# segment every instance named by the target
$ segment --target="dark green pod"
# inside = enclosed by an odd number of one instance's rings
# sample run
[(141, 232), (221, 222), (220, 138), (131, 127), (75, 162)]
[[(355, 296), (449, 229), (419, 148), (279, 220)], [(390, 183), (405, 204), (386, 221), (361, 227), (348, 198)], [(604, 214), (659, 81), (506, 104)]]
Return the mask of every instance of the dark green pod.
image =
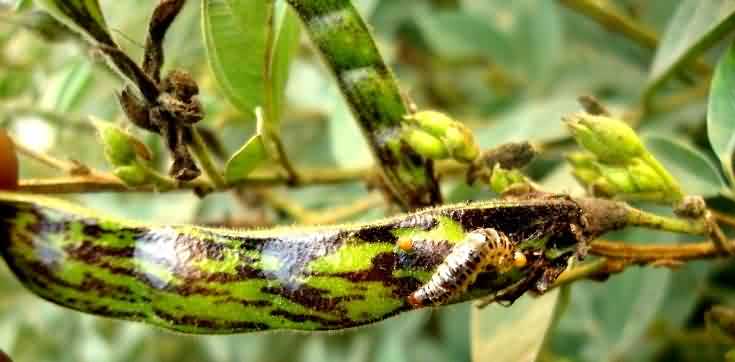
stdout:
[[(282, 228), (254, 231), (238, 231), (190, 226), (154, 226), (102, 217), (96, 213), (62, 201), (35, 196), (0, 192), (0, 239), (2, 255), (12, 271), (27, 288), (47, 300), (85, 313), (144, 322), (180, 332), (216, 334), (283, 329), (302, 330), (335, 330), (369, 324), (411, 309), (406, 298), (427, 281), (456, 244), (472, 229), (494, 228), (506, 234), (528, 257), (528, 266), (509, 274), (483, 273), (455, 302), (501, 293), (500, 298), (512, 300), (524, 292), (552, 281), (574, 253), (543, 253), (542, 248), (572, 249), (576, 242), (570, 226), (580, 223), (581, 211), (575, 202), (563, 198), (509, 202), (487, 202), (439, 207), (366, 224), (305, 228)], [(406, 252), (397, 246), (398, 239), (412, 239), (412, 248)]]
[(434, 177), (432, 161), (421, 156), (401, 141), (401, 125), (405, 116), (409, 113), (393, 76), (383, 60), (364, 21), (349, 0), (287, 0), (301, 18), (313, 41), (319, 49), (329, 67), (334, 74), (342, 92), (369, 142), (376, 159), (382, 164), (381, 168), (394, 197), (402, 203), (405, 208), (411, 209), (439, 204), (441, 200), (438, 184)]

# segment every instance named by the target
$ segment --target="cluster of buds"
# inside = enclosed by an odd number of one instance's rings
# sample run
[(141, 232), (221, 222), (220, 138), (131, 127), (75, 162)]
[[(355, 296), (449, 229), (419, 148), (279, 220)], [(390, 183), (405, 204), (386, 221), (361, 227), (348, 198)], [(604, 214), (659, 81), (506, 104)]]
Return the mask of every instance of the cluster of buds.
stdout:
[(598, 195), (628, 199), (662, 202), (680, 202), (684, 196), (678, 183), (645, 147), (633, 129), (624, 122), (613, 117), (584, 114), (568, 116), (565, 121), (578, 144), (584, 148), (585, 152), (574, 153), (568, 156), (568, 160), (572, 166), (574, 176), (582, 183), (589, 187), (594, 194)]
[(104, 121), (94, 120), (93, 122), (99, 133), (101, 142), (103, 146), (105, 157), (113, 168), (113, 174), (129, 187), (141, 186), (152, 182), (150, 169), (146, 165), (145, 161), (150, 161), (151, 155), (147, 147), (138, 139), (116, 126)]
[(494, 192), (501, 194), (520, 186), (527, 186), (532, 183), (519, 169), (529, 164), (537, 156), (537, 150), (528, 142), (511, 142), (483, 151), (470, 166), (467, 173), (467, 184), (473, 184), (478, 181), (488, 184)]
[(479, 154), (479, 148), (474, 139), (472, 131), (463, 124), (442, 113), (434, 111), (422, 111), (417, 113), (406, 116), (404, 124), (402, 137), (403, 141), (424, 157), (435, 160), (452, 159), (465, 163), (471, 163)]

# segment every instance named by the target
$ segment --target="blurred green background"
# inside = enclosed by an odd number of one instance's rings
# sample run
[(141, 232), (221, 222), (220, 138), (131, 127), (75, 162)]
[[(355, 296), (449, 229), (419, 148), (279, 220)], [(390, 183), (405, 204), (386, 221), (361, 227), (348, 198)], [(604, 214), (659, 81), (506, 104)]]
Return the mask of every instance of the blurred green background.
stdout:
[[(85, 316), (44, 302), (24, 290), (3, 265), (0, 269), (0, 347), (17, 362), (168, 361), (185, 362), (270, 361), (471, 361), (521, 361), (541, 348), (540, 361), (721, 361), (728, 347), (724, 340), (710, 337), (704, 330), (703, 313), (709, 305), (732, 302), (735, 297), (735, 265), (731, 261), (691, 263), (674, 272), (667, 269), (634, 268), (603, 283), (583, 282), (537, 299), (525, 297), (510, 309), (495, 305), (477, 312), (467, 304), (431, 311), (413, 312), (369, 327), (338, 333), (279, 333), (227, 336), (189, 336), (174, 334), (144, 325)], [(581, 94), (595, 95), (617, 112), (628, 111), (639, 103), (655, 53), (603, 28), (598, 24), (552, 0), (415, 0), (356, 0), (402, 87), (421, 108), (443, 110), (471, 126), (483, 148), (514, 140), (530, 140), (544, 146), (544, 153), (528, 172), (550, 191), (580, 192), (561, 158), (572, 145), (560, 121), (562, 115), (580, 110), (575, 100)], [(105, 169), (104, 157), (87, 116), (122, 122), (115, 96), (122, 83), (103, 63), (100, 56), (71, 33), (50, 26), (48, 18), (29, 10), (14, 12), (15, 1), (0, 1), (0, 126), (9, 129), (18, 141), (33, 149)], [(304, 36), (288, 87), (282, 135), (289, 155), (297, 167), (365, 167), (373, 161), (335, 83)], [(169, 194), (99, 194), (73, 197), (84, 204), (115, 215), (164, 222), (222, 223), (226, 220), (263, 218), (286, 224), (294, 221), (282, 213), (243, 208), (229, 193), (211, 195), (202, 200), (189, 193)], [(200, 29), (199, 1), (191, 1), (172, 28), (166, 43), (168, 69), (178, 67), (190, 70), (199, 81), (208, 116), (204, 123), (220, 137), (229, 155), (254, 133), (254, 122), (225, 101), (207, 65)], [(705, 130), (706, 97), (693, 95), (674, 108), (647, 112), (639, 123), (641, 133), (687, 142), (713, 160)], [(141, 57), (145, 26), (154, 2), (140, 0), (100, 1), (119, 44), (137, 58)], [(277, 191), (312, 210), (348, 204), (368, 194), (363, 184), (352, 184)], [(656, 0), (644, 1), (610, 1), (623, 13), (663, 34), (680, 1)], [(731, 201), (716, 197), (721, 183), (720, 171), (705, 163), (705, 176), (691, 165), (675, 171), (690, 192), (708, 195), (723, 210), (734, 210)], [(488, 192), (450, 179), (442, 187), (449, 202), (494, 197)], [(609, 238), (652, 243), (686, 240), (680, 236), (633, 229)], [(53, 171), (21, 157), (23, 178), (54, 177)], [(155, 150), (161, 170), (168, 168), (165, 154), (155, 136), (134, 130)], [(684, 75), (684, 81), (668, 85), (662, 93), (697, 85), (698, 78)], [(378, 207), (358, 217), (364, 221), (381, 217), (387, 210)], [(718, 45), (705, 58), (711, 62), (723, 51)]]

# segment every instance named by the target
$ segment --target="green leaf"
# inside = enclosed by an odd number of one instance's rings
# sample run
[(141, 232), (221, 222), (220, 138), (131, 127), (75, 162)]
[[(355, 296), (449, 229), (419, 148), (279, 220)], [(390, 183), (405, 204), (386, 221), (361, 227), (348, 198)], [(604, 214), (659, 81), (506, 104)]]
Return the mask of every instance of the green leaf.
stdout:
[(483, 310), (473, 309), (471, 319), (472, 347), (472, 360), (476, 362), (487, 361), (502, 362), (535, 361), (544, 343), (547, 332), (554, 322), (560, 294), (558, 289), (549, 292), (538, 298), (527, 296), (522, 297), (509, 308), (498, 305), (492, 305)]
[(86, 90), (90, 87), (92, 79), (92, 68), (90, 63), (86, 61), (82, 61), (70, 65), (59, 72), (48, 81), (46, 86), (40, 103), (43, 108), (50, 109), (60, 112), (69, 112), (79, 104)]
[(461, 11), (445, 11), (441, 12), (428, 13), (424, 16), (417, 17), (417, 24), (421, 30), (428, 44), (434, 52), (443, 57), (453, 58), (474, 57), (486, 57), (503, 64), (511, 63), (513, 49), (506, 35), (495, 29), (488, 20), (475, 14)]
[(264, 105), (266, 47), (269, 15), (272, 9), (270, 1), (256, 0), (202, 0), (202, 26), (208, 61), (216, 79), (228, 100), (242, 112), (253, 117), (255, 108)]
[[(641, 345), (647, 332), (663, 307), (672, 284), (672, 271), (660, 268), (627, 268), (624, 273), (613, 275), (603, 283), (585, 281), (572, 284), (570, 303), (564, 312), (550, 337), (551, 347), (554, 353), (574, 361), (587, 362), (633, 360), (642, 354)], [(671, 242), (681, 237), (674, 234), (665, 234), (643, 229), (634, 229), (630, 231), (616, 233), (608, 237), (614, 240), (625, 240), (629, 242), (662, 243)], [(663, 212), (663, 207), (656, 211)], [(643, 358), (639, 360), (650, 360)]]
[(275, 44), (272, 50), (271, 76), (270, 79), (272, 83), (272, 112), (270, 122), (275, 125), (281, 121), (281, 116), (283, 112), (286, 86), (289, 78), (291, 64), (298, 50), (301, 31), (298, 15), (286, 4), (284, 0), (277, 0), (275, 7), (275, 15), (273, 33), (275, 37)]
[(15, 7), (15, 11), (19, 12), (22, 11), (28, 10), (32, 8), (33, 0), (18, 0), (16, 3)]
[(225, 179), (228, 184), (238, 182), (243, 180), (265, 160), (269, 157), (261, 134), (256, 134), (238, 151), (232, 157), (227, 163), (225, 167)]
[(668, 25), (655, 56), (648, 80), (648, 93), (664, 81), (678, 69), (689, 61), (693, 59), (725, 36), (735, 25), (735, 1), (731, 0), (683, 0), (678, 7), (676, 13)]
[(702, 152), (680, 141), (671, 138), (654, 136), (646, 136), (644, 139), (646, 146), (654, 155), (674, 177), (684, 189), (685, 193), (693, 195), (700, 195), (706, 197), (717, 196), (726, 185), (717, 168)]
[(575, 96), (568, 94), (560, 94), (550, 98), (528, 101), (498, 117), (492, 125), (479, 129), (475, 135), (478, 142), (482, 147), (492, 147), (506, 142), (521, 141), (544, 142), (561, 140), (570, 137), (561, 120), (563, 116), (578, 111), (579, 107)]
[(98, 0), (36, 0), (37, 4), (46, 10), (63, 23), (74, 30), (84, 35), (94, 42), (97, 42), (111, 46), (116, 46), (110, 34)]
[(718, 64), (712, 81), (709, 100), (707, 119), (707, 126), (709, 141), (715, 153), (718, 157), (725, 171), (731, 182), (735, 181), (735, 176), (733, 172), (733, 157), (735, 150), (735, 45), (733, 45), (723, 55)]

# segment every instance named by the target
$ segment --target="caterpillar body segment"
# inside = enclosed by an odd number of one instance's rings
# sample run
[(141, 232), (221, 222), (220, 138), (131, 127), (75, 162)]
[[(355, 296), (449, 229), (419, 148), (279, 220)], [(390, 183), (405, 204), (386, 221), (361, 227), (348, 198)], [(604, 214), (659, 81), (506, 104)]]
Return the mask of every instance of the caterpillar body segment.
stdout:
[(408, 297), (409, 304), (416, 308), (431, 305), (441, 305), (446, 304), (466, 291), (470, 285), (474, 283), (480, 273), (490, 267), (499, 273), (506, 273), (515, 267), (519, 268), (526, 265), (526, 257), (522, 252), (515, 250), (514, 244), (507, 235), (492, 228), (475, 230), (467, 234), (463, 242), (455, 247), (432, 276), (431, 279)]

